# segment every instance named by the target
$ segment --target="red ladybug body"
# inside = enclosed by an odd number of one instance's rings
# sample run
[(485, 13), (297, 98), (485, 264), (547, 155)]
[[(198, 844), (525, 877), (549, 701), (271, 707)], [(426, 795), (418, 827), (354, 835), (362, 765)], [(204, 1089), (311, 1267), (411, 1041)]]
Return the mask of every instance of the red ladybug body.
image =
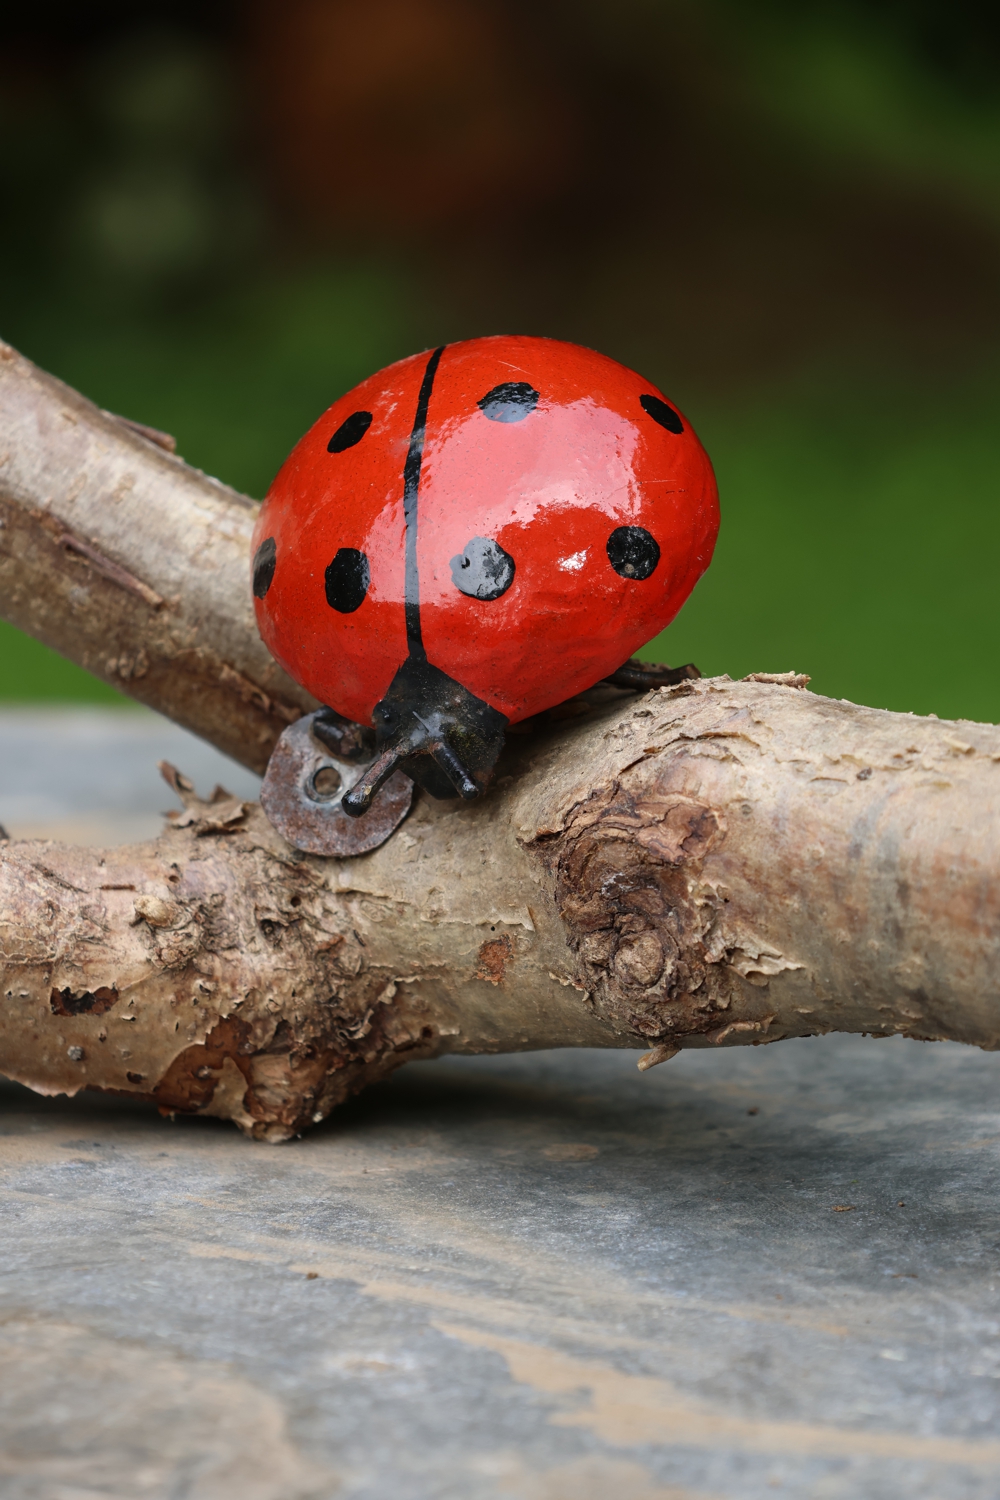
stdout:
[(597, 352), (542, 337), (492, 337), (470, 340), (404, 359), (362, 382), (325, 412), (284, 463), (262, 507), (254, 539), (254, 594), (261, 637), (290, 675), (341, 716), (376, 728), (382, 754), (344, 810), (362, 813), (381, 781), (398, 765), (440, 795), (475, 795), (487, 780), (506, 728), (606, 678), (672, 620), (711, 559), (718, 527), (718, 498), (710, 460), (686, 420), (642, 377)]

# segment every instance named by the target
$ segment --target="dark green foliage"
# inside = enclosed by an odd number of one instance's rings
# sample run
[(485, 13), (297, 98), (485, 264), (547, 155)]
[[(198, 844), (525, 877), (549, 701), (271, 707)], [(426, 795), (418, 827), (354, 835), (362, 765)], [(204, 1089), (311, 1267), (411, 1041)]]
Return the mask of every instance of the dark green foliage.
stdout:
[[(548, 122), (547, 174), (518, 196), (515, 175), (472, 201), (438, 191), (433, 216), (409, 221), (375, 217), (368, 199), (290, 198), (277, 115), (267, 115), (267, 53), (243, 7), (116, 4), (24, 11), (0, 40), (0, 192), (8, 228), (0, 238), (0, 334), (101, 405), (175, 434), (185, 459), (260, 496), (286, 452), (331, 400), (383, 363), (442, 340), (495, 331), (547, 333), (599, 347), (641, 370), (676, 401), (706, 442), (719, 471), (724, 523), (715, 564), (655, 651), (711, 672), (793, 668), (811, 673), (817, 690), (889, 707), (993, 719), (1000, 716), (994, 583), (1000, 551), (1000, 377), (994, 354), (1000, 329), (1000, 110), (996, 65), (1000, 27), (992, 8), (917, 0), (722, 0), (625, 5), (552, 3), (530, 9), (532, 48), (503, 51), (511, 26), (496, 30), (498, 110)], [(0, 629), (0, 698), (117, 696), (8, 629)], [(366, 103), (380, 151), (407, 150), (410, 126), (375, 93)], [(463, 117), (445, 72), (427, 84), (437, 121), (461, 135)]]

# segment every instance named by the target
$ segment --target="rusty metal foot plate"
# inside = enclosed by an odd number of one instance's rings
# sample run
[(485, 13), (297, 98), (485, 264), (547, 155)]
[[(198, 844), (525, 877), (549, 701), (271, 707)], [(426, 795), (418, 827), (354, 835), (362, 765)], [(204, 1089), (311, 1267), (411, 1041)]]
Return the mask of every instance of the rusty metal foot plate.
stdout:
[(350, 857), (367, 853), (384, 843), (408, 813), (415, 790), (411, 779), (397, 771), (386, 781), (369, 811), (360, 818), (347, 817), (340, 804), (345, 792), (359, 780), (371, 761), (336, 757), (313, 733), (314, 722), (327, 711), (321, 710), (299, 719), (283, 732), (274, 749), (261, 787), (260, 802), (270, 823), (291, 845), (305, 852), (334, 857)]

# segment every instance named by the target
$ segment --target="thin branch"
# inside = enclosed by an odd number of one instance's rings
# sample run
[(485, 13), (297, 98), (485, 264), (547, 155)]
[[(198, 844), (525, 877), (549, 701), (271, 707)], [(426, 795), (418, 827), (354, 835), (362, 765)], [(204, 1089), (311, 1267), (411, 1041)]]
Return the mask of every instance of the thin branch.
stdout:
[(0, 342), (0, 612), (4, 618), (118, 688), (181, 723), (253, 769), (262, 771), (278, 734), (316, 703), (273, 662), (256, 633), (248, 581), (254, 502), (185, 464), (165, 446), (165, 436), (107, 414)]

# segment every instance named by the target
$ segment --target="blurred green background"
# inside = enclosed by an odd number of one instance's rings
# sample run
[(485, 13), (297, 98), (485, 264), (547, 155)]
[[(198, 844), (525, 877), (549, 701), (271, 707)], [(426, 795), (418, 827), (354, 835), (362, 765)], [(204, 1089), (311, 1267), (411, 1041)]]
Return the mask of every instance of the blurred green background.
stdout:
[[(172, 433), (187, 460), (259, 497), (291, 445), (335, 397), (385, 362), (442, 341), (502, 330), (547, 334), (595, 346), (644, 372), (685, 409), (711, 452), (720, 481), (724, 523), (714, 564), (673, 626), (645, 654), (737, 676), (752, 670), (805, 670), (818, 691), (883, 707), (1000, 720), (996, 586), (1000, 532), (1000, 9), (954, 0), (507, 0), (303, 0), (159, 5), (119, 2), (37, 6), (7, 17), (0, 52), (0, 335), (103, 406)], [(9, 628), (0, 625), (0, 699), (121, 701), (115, 693)]]

